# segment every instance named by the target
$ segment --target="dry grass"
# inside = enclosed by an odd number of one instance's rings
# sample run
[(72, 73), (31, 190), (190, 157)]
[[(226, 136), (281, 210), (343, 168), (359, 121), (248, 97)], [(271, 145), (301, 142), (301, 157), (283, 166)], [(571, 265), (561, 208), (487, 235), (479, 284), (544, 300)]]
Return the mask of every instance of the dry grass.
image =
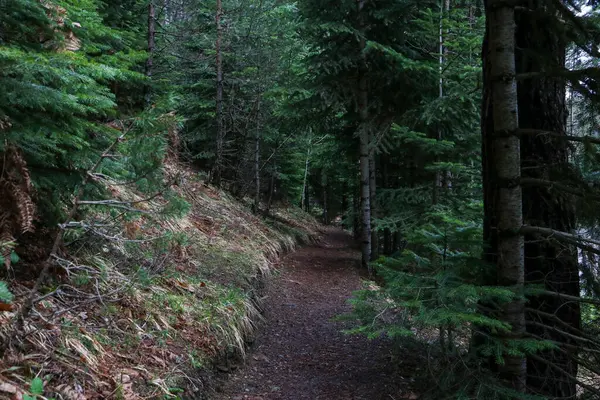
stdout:
[[(247, 338), (252, 335), (261, 317), (257, 283), (270, 274), (272, 262), (299, 242), (315, 239), (319, 234), (319, 226), (314, 219), (298, 211), (276, 210), (276, 220), (265, 220), (252, 214), (247, 207), (196, 178), (197, 173), (171, 161), (166, 167), (167, 178), (178, 175), (180, 184), (174, 189), (180, 199), (189, 205), (189, 211), (183, 216), (167, 216), (160, 212), (168, 203), (162, 196), (135, 205), (141, 212), (136, 218), (119, 219), (109, 227), (98, 225), (98, 221), (107, 220), (109, 212), (95, 212), (88, 222), (92, 229), (72, 231), (67, 239), (73, 243), (69, 248), (69, 257), (56, 258), (56, 270), (25, 326), (26, 334), (22, 343), (13, 343), (0, 360), (0, 398), (21, 398), (31, 391), (30, 382), (37, 376), (45, 381), (43, 398), (72, 399), (129, 399), (172, 398), (204, 390), (195, 368), (209, 369), (215, 359), (224, 354), (244, 355)], [(115, 199), (137, 201), (145, 197), (122, 186), (107, 182)], [(19, 306), (28, 291), (29, 281), (12, 281), (11, 290), (15, 295), (15, 306)], [(0, 311), (0, 339), (6, 341), (14, 311)]]

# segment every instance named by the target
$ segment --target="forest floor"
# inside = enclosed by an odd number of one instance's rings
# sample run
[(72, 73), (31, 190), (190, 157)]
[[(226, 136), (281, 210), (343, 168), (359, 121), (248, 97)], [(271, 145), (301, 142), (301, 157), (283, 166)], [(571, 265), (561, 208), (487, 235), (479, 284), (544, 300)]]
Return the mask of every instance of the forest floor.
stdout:
[(331, 321), (334, 317), (350, 310), (347, 300), (362, 285), (359, 270), (360, 253), (352, 247), (352, 238), (343, 231), (329, 227), (320, 243), (301, 248), (283, 258), (278, 265), (279, 276), (271, 280), (266, 291), (266, 326), (260, 331), (245, 364), (231, 374), (215, 398), (221, 400), (229, 399), (236, 400), (306, 399), (317, 400), (357, 399), (416, 399), (416, 395), (412, 392), (410, 375), (413, 371), (409, 355), (393, 353), (391, 343), (385, 339), (368, 340), (365, 336), (347, 335), (340, 331), (349, 326), (345, 322)]

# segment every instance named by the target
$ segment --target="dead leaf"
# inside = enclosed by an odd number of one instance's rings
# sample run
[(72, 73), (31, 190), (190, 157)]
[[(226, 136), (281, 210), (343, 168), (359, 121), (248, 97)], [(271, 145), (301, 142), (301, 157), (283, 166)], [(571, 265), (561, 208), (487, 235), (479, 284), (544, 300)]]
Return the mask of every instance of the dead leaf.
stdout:
[(85, 396), (74, 388), (68, 385), (64, 384), (63, 384), (56, 387), (56, 391), (61, 394), (64, 399), (69, 400), (85, 400)]
[(160, 358), (154, 355), (151, 355), (152, 358), (163, 368), (167, 366), (163, 359)]
[(6, 382), (0, 382), (0, 392), (8, 393), (12, 394), (16, 394), (18, 392), (18, 388), (14, 385), (10, 383)]

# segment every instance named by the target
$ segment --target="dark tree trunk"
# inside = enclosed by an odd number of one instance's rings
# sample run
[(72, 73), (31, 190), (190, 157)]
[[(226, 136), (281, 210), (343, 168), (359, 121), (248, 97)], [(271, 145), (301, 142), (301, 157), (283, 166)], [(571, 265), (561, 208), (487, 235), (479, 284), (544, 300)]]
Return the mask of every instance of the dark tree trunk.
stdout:
[[(392, 233), (390, 227), (385, 227), (383, 234), (383, 253), (387, 256), (391, 255), (392, 251)], [(382, 184), (384, 188), (389, 188), (390, 186), (388, 171), (389, 157), (384, 153), (381, 157)], [(383, 212), (386, 213), (385, 209)]]
[(341, 210), (342, 219), (348, 216), (348, 209), (349, 205), (348, 196), (348, 184), (344, 181), (342, 188)]
[[(580, 296), (577, 251), (571, 246), (566, 246), (553, 240), (542, 240), (538, 237), (526, 236), (525, 253), (525, 265), (526, 281), (531, 284), (543, 284), (548, 290), (575, 296)], [(558, 78), (543, 78), (520, 81), (518, 85), (519, 113), (520, 129), (542, 129), (566, 135), (567, 112), (565, 101), (565, 80)], [(535, 13), (517, 12), (517, 73), (536, 72), (564, 67), (566, 47), (556, 30), (540, 17), (544, 12)], [(568, 140), (553, 140), (546, 137), (525, 135), (521, 141), (521, 149), (523, 177), (550, 180), (569, 180), (574, 175), (568, 163)], [(576, 226), (573, 202), (568, 194), (539, 187), (524, 187), (523, 192), (524, 224), (544, 227), (566, 232), (573, 232)], [(577, 365), (567, 353), (556, 351), (548, 351), (539, 355), (563, 370), (564, 374), (538, 360), (529, 359), (527, 385), (531, 392), (552, 398), (576, 398), (576, 384), (569, 376), (577, 376)], [(580, 329), (580, 311), (578, 303), (554, 297), (531, 297), (528, 303), (529, 308), (552, 314), (574, 328)], [(549, 340), (575, 345), (573, 341), (551, 329), (541, 328), (537, 325), (528, 325), (528, 332)], [(527, 320), (554, 327), (554, 321), (535, 313), (528, 313)], [(544, 2), (536, 0), (535, 9), (544, 10)], [(569, 347), (562, 348), (569, 353)], [(543, 60), (538, 56), (543, 53)]]
[(276, 182), (277, 169), (277, 165), (275, 164), (272, 171), (271, 176), (269, 187), (269, 194), (267, 202), (265, 214), (269, 214), (272, 205)]
[(376, 228), (377, 209), (376, 200), (377, 187), (376, 172), (376, 156), (373, 148), (370, 153), (369, 160), (369, 183), (371, 214), (371, 259), (372, 261), (377, 259), (379, 255), (379, 233)]
[(254, 206), (257, 213), (260, 210), (261, 190), (260, 169), (261, 129), (261, 117), (260, 113), (261, 97), (260, 92), (257, 99), (257, 107), (256, 124), (255, 135), (254, 142), (255, 140), (254, 159), (254, 182), (255, 180)]
[(358, 13), (360, 32), (363, 36), (360, 37), (359, 48), (360, 59), (358, 68), (357, 95), (357, 105), (360, 123), (358, 127), (360, 144), (359, 148), (360, 160), (361, 213), (362, 219), (362, 244), (361, 248), (362, 258), (362, 266), (368, 269), (370, 274), (370, 263), (372, 253), (371, 232), (370, 169), (370, 137), (368, 123), (369, 112), (368, 109), (368, 87), (367, 76), (368, 70), (365, 53), (366, 45), (366, 39), (364, 36), (364, 7), (367, 0), (358, 0)]
[(328, 203), (328, 178), (326, 173), (324, 173), (322, 181), (323, 183), (323, 222), (325, 225), (329, 225)]
[[(153, 63), (155, 48), (155, 39), (156, 33), (155, 24), (156, 14), (155, 7), (153, 1), (150, 1), (148, 5), (148, 22), (147, 43), (147, 47), (148, 57), (146, 61), (145, 68), (145, 75), (149, 78), (151, 78), (153, 73)], [(151, 83), (149, 82), (145, 88), (145, 100), (147, 106), (151, 103), (151, 95), (152, 97)]]
[(223, 104), (223, 72), (222, 51), (221, 47), (222, 43), (222, 28), (221, 24), (222, 8), (222, 0), (217, 0), (216, 8), (216, 15), (215, 20), (217, 33), (215, 46), (216, 58), (216, 128), (217, 144), (215, 166), (214, 164), (212, 180), (215, 184), (219, 185), (221, 181), (223, 159), (224, 141)]
[(354, 191), (352, 202), (353, 214), (352, 212), (353, 219), (352, 217), (353, 227), (353, 233), (355, 240), (359, 240), (362, 236), (361, 227), (361, 216), (360, 197), (360, 193)]

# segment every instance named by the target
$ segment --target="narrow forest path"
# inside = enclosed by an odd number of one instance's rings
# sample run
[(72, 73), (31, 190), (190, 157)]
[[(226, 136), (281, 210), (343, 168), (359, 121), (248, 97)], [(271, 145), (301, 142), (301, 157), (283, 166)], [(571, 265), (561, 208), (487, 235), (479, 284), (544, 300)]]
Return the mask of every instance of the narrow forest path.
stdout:
[(331, 321), (333, 317), (350, 309), (347, 302), (353, 291), (360, 288), (360, 279), (357, 265), (360, 259), (360, 253), (352, 248), (352, 238), (345, 232), (330, 227), (321, 243), (302, 248), (282, 259), (280, 266), (281, 275), (272, 280), (267, 291), (266, 308), (266, 325), (261, 331), (245, 365), (233, 373), (216, 399), (254, 400), (289, 399), (333, 400), (350, 399), (413, 399), (408, 386), (410, 381), (398, 375), (392, 359), (390, 344), (387, 340), (368, 340), (364, 337), (344, 335), (341, 331), (344, 323)]

